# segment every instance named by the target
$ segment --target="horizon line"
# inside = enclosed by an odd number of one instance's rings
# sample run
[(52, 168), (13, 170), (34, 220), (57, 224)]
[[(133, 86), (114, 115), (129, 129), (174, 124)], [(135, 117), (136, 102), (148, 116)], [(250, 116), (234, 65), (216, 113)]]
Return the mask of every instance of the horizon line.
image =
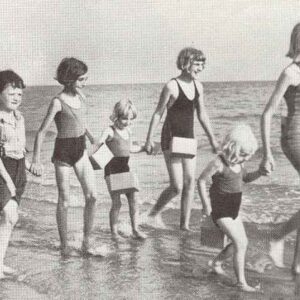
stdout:
[[(102, 85), (135, 85), (144, 84), (142, 85), (151, 84), (163, 84), (167, 82), (136, 82), (134, 83), (126, 82), (124, 83), (96, 83), (88, 84), (87, 87), (89, 86)], [(227, 81), (200, 81), (203, 83), (236, 83), (241, 82), (245, 83), (250, 82), (276, 82), (276, 80), (229, 80)], [(26, 88), (29, 87), (49, 86), (61, 86), (57, 84), (32, 84), (30, 85), (26, 85)]]

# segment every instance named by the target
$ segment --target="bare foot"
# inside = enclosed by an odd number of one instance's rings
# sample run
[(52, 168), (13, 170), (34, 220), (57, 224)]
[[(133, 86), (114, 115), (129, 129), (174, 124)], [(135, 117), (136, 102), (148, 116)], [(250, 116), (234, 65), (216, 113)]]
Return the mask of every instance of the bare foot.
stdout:
[(112, 239), (115, 241), (121, 241), (125, 239), (117, 232), (112, 232)]
[(250, 286), (246, 283), (237, 283), (236, 286), (239, 290), (246, 292), (259, 292), (260, 290), (260, 285), (256, 286), (257, 287), (252, 287)]
[(3, 268), (3, 273), (7, 275), (13, 275), (17, 274), (17, 270), (14, 269), (8, 266), (4, 265)]
[(144, 233), (140, 231), (136, 230), (134, 231), (133, 232), (133, 237), (136, 239), (141, 240), (145, 240), (147, 237), (148, 236)]
[(219, 275), (224, 275), (225, 277), (226, 273), (225, 271), (222, 267), (222, 262), (218, 261), (217, 262), (213, 262), (213, 260), (210, 260), (208, 263), (208, 265), (211, 269), (211, 271)]
[(284, 248), (284, 240), (271, 240), (269, 244), (270, 244), (270, 247), (269, 254), (273, 261), (276, 267), (283, 268), (285, 267), (283, 260)]

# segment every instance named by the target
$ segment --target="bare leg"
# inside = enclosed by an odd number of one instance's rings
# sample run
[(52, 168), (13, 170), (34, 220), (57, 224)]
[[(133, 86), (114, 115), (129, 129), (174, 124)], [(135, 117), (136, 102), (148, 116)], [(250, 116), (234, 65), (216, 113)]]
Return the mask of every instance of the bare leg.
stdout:
[(183, 170), (183, 187), (181, 199), (181, 207), (180, 228), (182, 230), (189, 230), (189, 225), (191, 210), (191, 203), (194, 196), (195, 180), (195, 173), (196, 157), (195, 157), (191, 159), (182, 158)]
[[(295, 230), (299, 231), (300, 227), (300, 210), (294, 214), (290, 219), (279, 228), (276, 228), (271, 234), (270, 249), (269, 254), (273, 261), (276, 266), (281, 268), (285, 266), (283, 261), (284, 247), (284, 237), (290, 233)], [(296, 274), (300, 273), (300, 239), (297, 231), (297, 239), (295, 247), (294, 260), (292, 266), (292, 272)]]
[(238, 281), (238, 287), (244, 291), (253, 292), (257, 291), (256, 289), (248, 285), (245, 276), (245, 258), (247, 247), (247, 243), (248, 243), (245, 231), (244, 226), (239, 216), (234, 220), (231, 218), (222, 218), (217, 220), (218, 224), (224, 233), (228, 235), (233, 242), (235, 250), (234, 252), (233, 261), (235, 273)]
[(128, 201), (130, 218), (131, 222), (132, 230), (134, 237), (138, 239), (145, 239), (146, 237), (146, 235), (137, 229), (139, 224), (138, 221), (139, 211), (138, 202), (135, 191), (131, 193), (128, 193), (126, 194)]
[(87, 153), (85, 150), (83, 157), (75, 164), (74, 169), (78, 179), (81, 185), (85, 198), (84, 218), (83, 239), (82, 247), (85, 252), (86, 249), (87, 253), (90, 246), (90, 237), (92, 232), (94, 220), (95, 213), (96, 197), (96, 191), (95, 176), (94, 171), (87, 155)]
[(170, 182), (170, 186), (161, 193), (157, 202), (152, 209), (149, 215), (151, 217), (155, 217), (162, 210), (165, 205), (175, 197), (181, 194), (182, 190), (182, 165), (181, 158), (171, 158), (170, 155), (169, 151), (165, 151), (164, 156), (166, 164), (168, 171)]
[(231, 243), (225, 247), (210, 263), (209, 261), (209, 264), (217, 274), (225, 274), (225, 272), (222, 268), (222, 263), (227, 259), (232, 256), (235, 252), (235, 248), (233, 243)]
[(296, 244), (295, 245), (294, 257), (292, 265), (292, 272), (295, 276), (296, 275), (300, 274), (300, 229), (298, 229), (297, 232)]
[(109, 216), (110, 218), (110, 226), (111, 232), (113, 236), (117, 237), (119, 236), (118, 231), (118, 222), (119, 214), (121, 206), (121, 202), (120, 195), (118, 194), (111, 194), (112, 204)]
[(4, 266), (4, 260), (8, 245), (12, 230), (16, 223), (18, 219), (18, 211), (17, 213), (18, 206), (15, 200), (9, 200), (7, 204), (5, 206), (3, 210), (3, 217), (1, 217), (0, 222), (0, 279), (5, 277), (4, 273), (5, 273), (7, 267)]
[(58, 199), (56, 215), (58, 230), (60, 239), (61, 247), (61, 254), (64, 256), (68, 256), (69, 254), (67, 232), (67, 221), (68, 207), (70, 191), (69, 183), (70, 177), (70, 168), (66, 166), (63, 166), (58, 163), (55, 164), (56, 179), (58, 190)]

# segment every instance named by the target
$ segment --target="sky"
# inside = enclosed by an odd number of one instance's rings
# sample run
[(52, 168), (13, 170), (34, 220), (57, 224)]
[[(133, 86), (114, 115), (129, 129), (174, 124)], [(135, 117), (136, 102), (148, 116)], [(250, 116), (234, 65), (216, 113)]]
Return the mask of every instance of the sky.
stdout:
[(207, 58), (207, 64), (201, 76), (202, 81), (276, 80), (282, 68), (290, 62), (285, 56), (289, 46), (290, 34), (293, 27), (300, 19), (300, 0), (171, 0), (17, 0), (0, 0), (0, 69), (10, 68), (19, 73), (28, 85), (56, 85), (54, 78), (56, 69), (61, 59), (67, 56), (73, 56), (85, 61), (89, 68), (89, 84), (145, 83), (165, 82), (180, 73), (176, 68), (176, 59), (179, 52), (184, 47), (191, 46), (202, 50)]

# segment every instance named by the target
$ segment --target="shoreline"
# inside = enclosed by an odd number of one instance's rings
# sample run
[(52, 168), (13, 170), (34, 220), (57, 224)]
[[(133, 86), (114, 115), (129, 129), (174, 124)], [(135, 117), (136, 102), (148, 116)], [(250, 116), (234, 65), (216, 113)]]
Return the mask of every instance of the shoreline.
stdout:
[[(148, 235), (148, 239), (143, 242), (128, 238), (118, 242), (111, 240), (108, 221), (109, 204), (100, 203), (97, 207), (93, 239), (97, 245), (104, 246), (109, 250), (105, 258), (88, 258), (76, 257), (65, 260), (61, 258), (58, 248), (59, 244), (55, 218), (56, 204), (37, 202), (23, 198), (21, 203), (20, 214), (20, 219), (13, 233), (5, 262), (25, 275), (23, 281), (6, 280), (0, 281), (0, 299), (15, 299), (18, 293), (25, 299), (99, 299), (151, 299), (154, 295), (158, 299), (185, 297), (189, 299), (221, 299), (214, 298), (222, 295), (222, 299), (231, 299), (240, 293), (228, 283), (228, 279), (223, 279), (209, 273), (207, 267), (207, 263), (219, 250), (202, 246), (200, 242), (200, 211), (193, 209), (191, 219), (191, 228), (196, 232), (188, 233), (181, 233), (178, 226), (180, 213), (178, 209), (166, 209), (162, 214), (162, 218), (168, 229), (142, 228)], [(281, 269), (273, 268), (262, 273), (247, 271), (247, 277), (251, 285), (261, 284), (265, 293), (256, 299), (281, 299), (276, 297), (281, 294), (284, 300), (290, 298), (300, 285), (300, 279), (293, 280), (289, 268)], [(271, 226), (245, 223), (246, 230), (249, 238), (249, 248), (247, 256), (247, 262), (253, 265), (262, 258), (264, 260), (267, 253), (267, 242), (265, 238)], [(82, 207), (69, 208), (69, 239), (71, 245), (80, 248), (82, 232)], [(127, 224), (129, 219), (127, 205), (123, 200), (120, 217), (121, 224)], [(293, 242), (286, 242), (285, 261), (289, 266), (292, 255)], [(231, 261), (225, 264), (229, 274), (234, 277)], [(243, 293), (243, 299), (255, 299), (252, 294)], [(204, 288), (211, 297), (201, 298)], [(143, 205), (141, 212), (148, 210), (149, 205)]]

